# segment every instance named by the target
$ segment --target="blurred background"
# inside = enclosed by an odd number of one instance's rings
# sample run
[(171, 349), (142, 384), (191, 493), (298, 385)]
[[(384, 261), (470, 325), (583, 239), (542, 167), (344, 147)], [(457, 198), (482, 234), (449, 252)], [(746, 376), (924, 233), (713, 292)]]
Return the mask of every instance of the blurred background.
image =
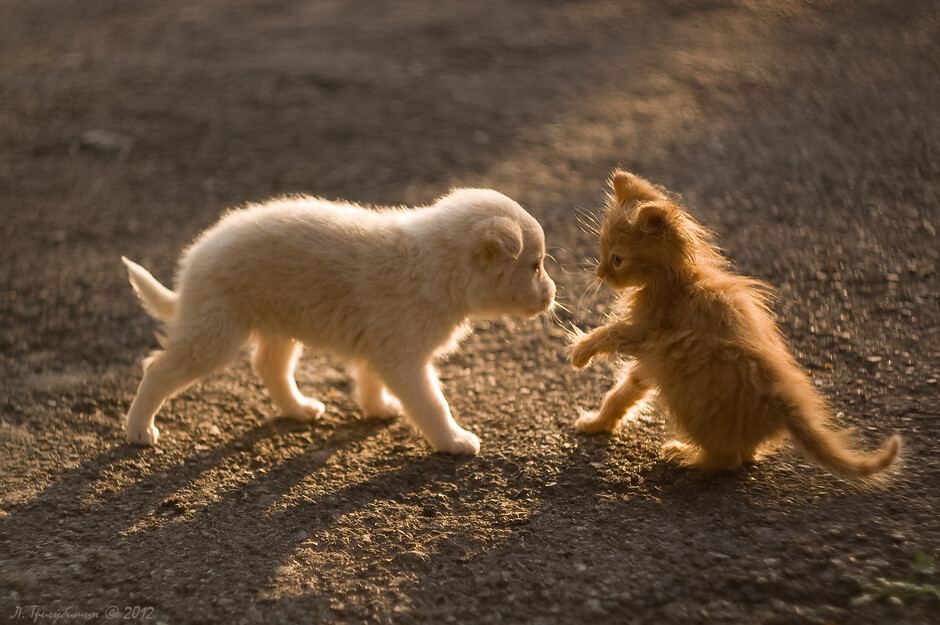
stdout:
[[(542, 219), (566, 264), (591, 255), (575, 231), (572, 206), (595, 210), (611, 169), (620, 164), (680, 192), (746, 271), (782, 282), (824, 274), (867, 277), (924, 273), (937, 257), (912, 258), (908, 237), (931, 231), (937, 210), (937, 17), (931, 2), (801, 2), (669, 1), (655, 2), (296, 2), (206, 1), (131, 5), (99, 0), (94, 2), (0, 3), (0, 210), (3, 216), (4, 352), (9, 353), (12, 324), (29, 323), (33, 332), (20, 338), (32, 350), (62, 321), (49, 320), (51, 300), (27, 295), (36, 272), (43, 272), (47, 299), (63, 280), (94, 293), (103, 283), (114, 289), (123, 279), (114, 261), (121, 253), (134, 255), (166, 279), (180, 248), (226, 208), (290, 192), (379, 204), (428, 203), (452, 186), (491, 186), (517, 198)], [(70, 322), (98, 327), (107, 305)], [(769, 258), (767, 240), (778, 243)]]
[[(940, 223), (940, 11), (933, 0), (530, 0), (457, 2), (333, 0), (0, 1), (0, 529), (6, 555), (0, 610), (19, 603), (68, 604), (70, 597), (90, 596), (100, 603), (162, 595), (162, 616), (208, 622), (246, 611), (257, 588), (273, 584), (294, 598), (277, 604), (272, 622), (301, 614), (385, 620), (496, 619), (617, 622), (625, 612), (653, 622), (693, 622), (721, 615), (732, 622), (869, 622), (898, 617), (892, 611), (853, 616), (846, 608), (860, 573), (902, 576), (914, 546), (937, 552), (937, 379), (940, 372), (940, 285), (936, 231)], [(442, 364), (445, 389), (462, 422), (484, 438), (484, 456), (467, 464), (437, 464), (407, 426), (358, 425), (353, 443), (337, 435), (354, 412), (347, 378), (320, 358), (302, 366), (301, 384), (326, 395), (336, 418), (309, 433), (263, 426), (271, 412), (245, 363), (178, 400), (167, 411), (161, 450), (137, 454), (122, 446), (121, 422), (155, 329), (130, 292), (119, 257), (127, 254), (169, 284), (180, 250), (229, 208), (292, 192), (380, 205), (423, 204), (457, 186), (492, 186), (522, 202), (545, 226), (567, 327), (603, 323), (609, 291), (590, 291), (597, 241), (578, 224), (577, 210), (598, 213), (611, 170), (620, 165), (680, 193), (690, 211), (712, 230), (739, 269), (780, 289), (775, 311), (798, 356), (842, 416), (873, 445), (893, 429), (906, 437), (909, 476), (891, 494), (856, 496), (786, 454), (740, 482), (688, 481), (658, 458), (666, 427), (658, 415), (609, 441), (577, 437), (569, 426), (579, 410), (595, 406), (612, 381), (610, 370), (569, 371), (565, 332), (546, 320), (484, 324), (459, 354)], [(445, 524), (444, 535), (477, 558), (455, 573), (447, 549), (410, 542), (415, 522), (369, 547), (361, 542), (362, 516), (379, 497), (397, 501), (404, 517)], [(344, 450), (332, 499), (308, 484), (306, 495), (294, 495), (286, 458), (304, 475), (324, 466), (324, 439)], [(197, 530), (210, 534), (219, 551), (210, 585), (176, 546), (202, 550)], [(343, 566), (315, 576), (337, 553), (373, 575), (351, 600)], [(270, 495), (295, 503), (269, 526), (264, 506), (243, 504)], [(231, 516), (248, 534), (228, 543), (211, 529)], [(649, 530), (631, 542), (612, 541), (604, 527)], [(73, 542), (114, 555), (83, 560), (68, 550)], [(463, 599), (421, 581), (433, 577), (468, 591)], [(306, 505), (303, 497), (329, 502), (352, 520)], [(626, 500), (681, 502), (681, 506), (634, 509)], [(215, 492), (236, 492), (230, 507), (210, 505)], [(125, 529), (142, 525), (152, 529), (143, 545)], [(212, 473), (245, 456), (251, 468)], [(96, 521), (95, 502), (106, 502), (110, 520)], [(771, 527), (770, 534), (741, 534), (741, 527)], [(264, 440), (272, 447), (256, 457), (249, 447)], [(697, 561), (705, 544), (721, 557)], [(295, 554), (305, 549), (323, 557), (308, 561)], [(191, 595), (199, 588), (225, 606)], [(26, 545), (51, 555), (43, 564)], [(704, 566), (712, 577), (692, 582)], [(70, 539), (45, 531), (68, 528)]]

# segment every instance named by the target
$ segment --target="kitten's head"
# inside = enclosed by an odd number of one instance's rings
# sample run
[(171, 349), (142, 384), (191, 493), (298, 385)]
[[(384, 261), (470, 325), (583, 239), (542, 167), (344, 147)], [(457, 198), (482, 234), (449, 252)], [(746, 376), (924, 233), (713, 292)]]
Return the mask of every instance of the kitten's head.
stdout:
[(664, 191), (638, 176), (618, 170), (612, 175), (611, 184), (613, 189), (600, 230), (601, 257), (597, 267), (597, 276), (612, 288), (621, 289), (637, 286), (665, 277), (680, 275), (693, 269), (696, 262), (709, 260), (713, 255), (712, 247), (707, 243), (707, 232), (673, 201)]

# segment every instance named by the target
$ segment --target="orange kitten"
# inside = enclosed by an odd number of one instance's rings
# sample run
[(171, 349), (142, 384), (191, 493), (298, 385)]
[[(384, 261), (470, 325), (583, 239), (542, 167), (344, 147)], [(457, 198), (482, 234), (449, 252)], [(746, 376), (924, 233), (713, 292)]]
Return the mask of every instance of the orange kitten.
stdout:
[(827, 428), (827, 406), (786, 347), (765, 303), (769, 288), (756, 281), (729, 273), (728, 263), (709, 241), (710, 234), (661, 190), (633, 174), (617, 171), (612, 178), (613, 191), (600, 231), (601, 255), (596, 274), (612, 288), (623, 291), (618, 301), (618, 312), (612, 322), (578, 339), (572, 354), (572, 364), (581, 369), (597, 354), (622, 355), (636, 360), (628, 375), (607, 394), (598, 413), (582, 416), (575, 425), (586, 433), (613, 431), (627, 411), (653, 389), (658, 389), (661, 400), (687, 443), (674, 446), (691, 462), (706, 469), (729, 468), (752, 462), (762, 444), (788, 433), (808, 457), (837, 474), (849, 477), (866, 477), (887, 468), (899, 454), (900, 438), (892, 437), (876, 455), (865, 455), (853, 449), (846, 432)]

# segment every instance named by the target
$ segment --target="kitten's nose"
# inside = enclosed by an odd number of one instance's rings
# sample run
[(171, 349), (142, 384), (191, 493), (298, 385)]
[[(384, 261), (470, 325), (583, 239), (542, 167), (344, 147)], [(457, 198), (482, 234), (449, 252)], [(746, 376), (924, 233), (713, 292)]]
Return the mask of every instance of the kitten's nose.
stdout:
[(603, 265), (598, 265), (596, 272), (598, 277), (602, 279), (605, 277), (606, 273)]

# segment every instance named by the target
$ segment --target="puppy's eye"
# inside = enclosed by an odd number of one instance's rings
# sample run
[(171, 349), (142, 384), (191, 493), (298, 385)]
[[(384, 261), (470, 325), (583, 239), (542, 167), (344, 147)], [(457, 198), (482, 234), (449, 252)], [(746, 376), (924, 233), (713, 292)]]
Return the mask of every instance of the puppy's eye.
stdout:
[(611, 258), (611, 262), (612, 266), (616, 268), (621, 266), (623, 261), (622, 257), (618, 255), (613, 255)]

